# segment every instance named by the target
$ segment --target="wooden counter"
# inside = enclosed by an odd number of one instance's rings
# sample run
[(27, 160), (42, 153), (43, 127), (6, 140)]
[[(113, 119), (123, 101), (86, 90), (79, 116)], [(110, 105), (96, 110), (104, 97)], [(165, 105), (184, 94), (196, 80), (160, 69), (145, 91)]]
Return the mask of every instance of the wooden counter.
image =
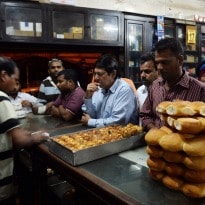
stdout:
[[(107, 204), (114, 205), (180, 205), (205, 205), (205, 199), (192, 199), (178, 192), (169, 189), (165, 187), (159, 182), (153, 180), (149, 177), (148, 168), (135, 162), (131, 159), (125, 158), (118, 154), (103, 158), (89, 163), (74, 167), (65, 162), (50, 152), (48, 143), (45, 143), (35, 147), (33, 157), (33, 173), (35, 185), (35, 205), (43, 205), (47, 204), (46, 171), (47, 166), (51, 167), (54, 171), (73, 184), (76, 188), (78, 196), (85, 200), (85, 205), (103, 205)], [(50, 131), (51, 135), (56, 135), (84, 129), (86, 128), (80, 124), (72, 123), (70, 125), (59, 127)], [(132, 150), (132, 158), (138, 154), (137, 150)], [(51, 118), (48, 118), (47, 125), (50, 122)]]

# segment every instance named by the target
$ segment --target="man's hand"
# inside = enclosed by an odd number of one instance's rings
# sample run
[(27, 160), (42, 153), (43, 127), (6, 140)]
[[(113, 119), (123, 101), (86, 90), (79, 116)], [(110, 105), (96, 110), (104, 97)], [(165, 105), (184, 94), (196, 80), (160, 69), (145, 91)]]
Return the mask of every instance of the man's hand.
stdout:
[(90, 118), (90, 115), (85, 113), (84, 113), (81, 119), (81, 121), (83, 125), (87, 125)]
[(91, 98), (94, 92), (98, 90), (99, 84), (100, 83), (93, 82), (95, 83), (91, 83), (87, 85), (86, 93), (85, 98), (89, 99), (90, 98)]
[(22, 107), (32, 107), (32, 103), (27, 100), (23, 100), (21, 101)]

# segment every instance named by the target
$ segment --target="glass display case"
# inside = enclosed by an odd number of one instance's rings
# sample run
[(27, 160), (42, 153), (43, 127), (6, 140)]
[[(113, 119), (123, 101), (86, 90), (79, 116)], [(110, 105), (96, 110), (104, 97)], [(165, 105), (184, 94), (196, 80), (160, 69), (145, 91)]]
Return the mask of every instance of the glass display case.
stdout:
[(24, 2), (17, 2), (0, 1), (1, 9), (0, 13), (1, 19), (0, 24), (1, 32), (0, 41), (18, 41), (31, 43), (36, 42), (50, 44), (79, 45), (124, 46), (124, 16), (122, 12), (114, 11), (110, 10), (94, 9), (57, 4), (52, 4), (40, 3), (36, 1)]
[(183, 20), (176, 20), (176, 38), (179, 39), (184, 49), (184, 61), (183, 68), (189, 73), (195, 75), (196, 71), (196, 68), (199, 60), (198, 56), (199, 56), (198, 48), (197, 31), (196, 23), (191, 21)]
[(69, 42), (69, 44), (95, 45), (106, 45), (113, 46), (111, 45), (119, 46), (123, 46), (123, 37), (124, 39), (123, 30), (123, 16), (121, 12), (101, 10), (97, 9), (90, 9), (58, 5), (49, 5), (49, 12), (51, 17), (49, 18), (50, 23), (49, 30), (51, 34), (50, 37), (50, 41), (55, 42), (62, 43)]
[(80, 13), (67, 12), (59, 11), (52, 11), (52, 24), (53, 36), (51, 37), (58, 39), (70, 39), (74, 40), (79, 39), (84, 39), (84, 18), (85, 20), (84, 14)]
[(164, 30), (165, 38), (171, 38), (175, 37), (175, 26), (174, 19), (165, 18), (164, 21)]
[(7, 40), (23, 40), (29, 38), (35, 41), (35, 38), (38, 42), (39, 41), (43, 40), (44, 31), (43, 30), (44, 25), (43, 21), (44, 15), (44, 10), (42, 5), (40, 4), (18, 3), (1, 2), (2, 26), (2, 38)]
[(143, 25), (130, 22), (129, 22), (127, 26), (128, 26), (128, 40), (127, 44), (128, 50), (128, 59), (129, 73), (129, 77), (136, 83), (140, 82), (140, 69), (139, 71), (140, 63), (140, 57), (142, 53), (142, 41), (143, 29)]
[(119, 19), (117, 16), (103, 15), (91, 14), (91, 40), (95, 40), (114, 41), (119, 41)]
[(201, 52), (200, 59), (201, 57), (200, 62), (204, 60), (205, 60), (205, 25), (201, 25), (200, 28), (200, 54)]
[(96, 9), (89, 9), (88, 12), (88, 21), (86, 22), (87, 34), (87, 38), (88, 40), (91, 44), (115, 46), (124, 46), (124, 16), (121, 12), (115, 11), (109, 10), (111, 11)]
[(154, 28), (155, 19), (143, 17), (131, 16), (125, 16), (125, 20), (126, 24), (125, 23), (126, 32), (125, 43), (126, 41), (125, 52), (126, 65), (125, 68), (125, 74), (128, 78), (132, 79), (135, 84), (136, 87), (139, 87), (141, 85), (140, 70), (140, 59), (141, 55), (147, 52), (150, 52), (152, 48), (153, 44), (153, 36), (155, 31)]

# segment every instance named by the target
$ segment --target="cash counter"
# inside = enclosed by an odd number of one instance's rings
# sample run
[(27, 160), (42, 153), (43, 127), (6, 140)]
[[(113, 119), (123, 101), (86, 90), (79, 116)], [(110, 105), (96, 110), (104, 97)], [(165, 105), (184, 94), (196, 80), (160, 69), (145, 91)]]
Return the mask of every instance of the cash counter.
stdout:
[[(65, 179), (73, 184), (76, 189), (76, 193), (74, 197), (81, 198), (80, 205), (103, 205), (107, 204), (114, 205), (185, 205), (205, 205), (205, 199), (193, 199), (186, 196), (179, 192), (168, 189), (160, 182), (155, 181), (149, 177), (148, 169), (146, 166), (146, 157), (145, 146), (140, 147), (121, 153), (110, 156), (77, 166), (72, 166), (49, 151), (49, 142), (46, 142), (35, 147), (32, 157), (33, 165), (33, 179), (35, 186), (34, 200), (36, 205), (47, 205), (47, 189), (46, 184), (47, 176), (46, 169), (48, 166)], [(45, 129), (52, 136), (59, 135), (65, 133), (73, 132), (87, 129), (78, 122), (65, 122), (49, 116), (32, 116), (32, 115), (22, 120), (23, 126), (28, 129), (35, 131), (41, 128)]]

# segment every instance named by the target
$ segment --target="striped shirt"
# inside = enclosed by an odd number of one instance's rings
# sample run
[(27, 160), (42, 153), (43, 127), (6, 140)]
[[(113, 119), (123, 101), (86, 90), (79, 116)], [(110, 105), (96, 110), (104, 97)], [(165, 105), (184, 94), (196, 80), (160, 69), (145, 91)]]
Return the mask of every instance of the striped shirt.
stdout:
[(60, 93), (60, 90), (58, 89), (56, 85), (52, 80), (50, 76), (48, 77), (42, 81), (42, 82), (39, 89), (38, 98), (44, 100), (48, 103), (49, 102), (55, 101)]
[(159, 113), (156, 112), (156, 108), (158, 104), (164, 101), (184, 100), (189, 101), (201, 101), (205, 102), (205, 84), (189, 76), (185, 73), (184, 73), (178, 83), (170, 89), (168, 91), (165, 87), (165, 82), (163, 79), (159, 78), (153, 82), (153, 84), (149, 87), (148, 96), (144, 104), (140, 113), (140, 115), (142, 122), (142, 126), (146, 129), (147, 125), (151, 123), (158, 127), (158, 128), (164, 125), (164, 124), (165, 123), (160, 120)]
[(18, 126), (19, 126), (19, 122), (18, 122), (16, 113), (9, 99), (8, 95), (1, 91), (0, 92), (0, 202), (5, 199), (9, 198), (13, 193), (12, 177), (13, 173), (13, 164), (12, 137), (8, 136), (7, 133), (10, 130)]

